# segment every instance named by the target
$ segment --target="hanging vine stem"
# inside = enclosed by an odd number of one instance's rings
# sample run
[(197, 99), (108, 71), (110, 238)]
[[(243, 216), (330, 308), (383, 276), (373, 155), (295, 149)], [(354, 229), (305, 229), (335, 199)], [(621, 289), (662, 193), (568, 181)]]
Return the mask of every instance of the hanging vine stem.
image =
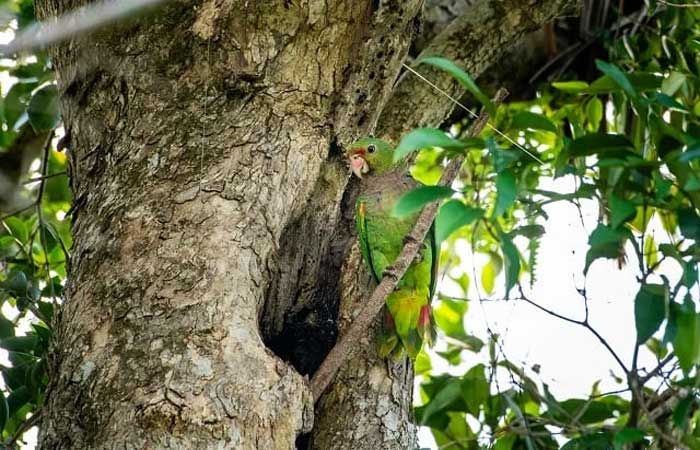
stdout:
[[(55, 297), (54, 287), (51, 280), (49, 260), (46, 243), (46, 225), (45, 227), (42, 206), (42, 202), (45, 190), (46, 179), (49, 178), (48, 172), (49, 164), (49, 159), (51, 148), (51, 144), (56, 131), (52, 130), (48, 135), (43, 150), (41, 173), (41, 178), (35, 206), (36, 210), (38, 226), (39, 239), (42, 249), (44, 257), (44, 265), (46, 273), (48, 287), (52, 298)], [(48, 325), (49, 321), (32, 303), (30, 306), (32, 313)], [(31, 248), (30, 250), (30, 258), (31, 256)]]
[[(349, 327), (329, 353), (311, 380), (311, 385), (314, 401), (318, 400), (335, 376), (342, 365), (346, 362), (353, 347), (367, 332), (385, 303), (388, 296), (397, 287), (398, 283), (422, 247), (425, 237), (438, 212), (439, 203), (434, 202), (424, 207), (413, 229), (405, 238), (405, 244), (401, 252), (356, 317)], [(440, 181), (441, 186), (451, 186), (458, 174), (464, 160), (462, 156), (451, 161), (445, 170)], [(470, 128), (469, 136), (473, 137), (478, 135), (488, 123), (489, 115), (484, 111), (475, 121)], [(500, 89), (496, 94), (493, 100), (494, 104), (499, 105), (507, 97), (508, 93), (505, 89)]]

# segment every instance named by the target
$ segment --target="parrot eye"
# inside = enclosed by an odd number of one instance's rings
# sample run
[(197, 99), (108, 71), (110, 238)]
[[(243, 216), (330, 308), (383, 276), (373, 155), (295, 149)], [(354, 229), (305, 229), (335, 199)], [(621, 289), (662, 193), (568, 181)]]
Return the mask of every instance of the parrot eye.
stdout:
[(375, 145), (371, 144), (367, 147), (367, 151), (370, 153), (374, 153), (376, 149)]

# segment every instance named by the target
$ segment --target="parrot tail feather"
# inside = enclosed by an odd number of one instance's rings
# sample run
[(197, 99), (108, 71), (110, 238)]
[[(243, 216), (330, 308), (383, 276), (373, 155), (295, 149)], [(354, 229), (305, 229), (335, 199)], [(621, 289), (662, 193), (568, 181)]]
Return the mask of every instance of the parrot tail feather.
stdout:
[(396, 332), (395, 326), (393, 318), (388, 310), (384, 307), (382, 326), (378, 334), (378, 353), (380, 357), (384, 358), (394, 353), (397, 349), (401, 351), (401, 346), (399, 345), (399, 338)]
[(429, 304), (426, 304), (421, 307), (420, 313), (418, 319), (417, 328), (418, 332), (422, 339), (428, 346), (432, 347), (436, 341), (437, 335), (436, 327), (431, 308)]

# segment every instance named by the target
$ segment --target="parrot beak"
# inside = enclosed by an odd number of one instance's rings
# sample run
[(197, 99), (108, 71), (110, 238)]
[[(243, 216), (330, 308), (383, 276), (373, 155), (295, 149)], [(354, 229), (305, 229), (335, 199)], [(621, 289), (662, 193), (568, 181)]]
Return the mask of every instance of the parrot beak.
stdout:
[(366, 160), (359, 153), (355, 153), (350, 156), (350, 163), (352, 171), (357, 177), (361, 179), (363, 174), (369, 173), (369, 166)]

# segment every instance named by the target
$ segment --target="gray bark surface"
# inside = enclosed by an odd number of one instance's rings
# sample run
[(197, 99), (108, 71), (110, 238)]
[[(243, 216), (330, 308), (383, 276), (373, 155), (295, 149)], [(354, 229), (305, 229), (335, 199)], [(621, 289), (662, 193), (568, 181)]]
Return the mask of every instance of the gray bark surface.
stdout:
[[(439, 124), (451, 110), (446, 101), (419, 91), (411, 102), (406, 79), (394, 86), (415, 32), (422, 1), (221, 0), (195, 1), (175, 0), (154, 14), (52, 48), (62, 100), (63, 118), (68, 135), (71, 183), (74, 197), (73, 220), (74, 242), (65, 304), (58, 316), (50, 366), (51, 380), (42, 418), (41, 449), (182, 448), (293, 449), (299, 436), (312, 430), (312, 448), (405, 449), (416, 443), (411, 418), (412, 367), (407, 363), (390, 365), (377, 358), (370, 335), (315, 411), (304, 375), (311, 374), (333, 342), (339, 323), (346, 323), (369, 286), (351, 245), (353, 188), (342, 155), (342, 146), (375, 130), (397, 141), (401, 130), (428, 123)], [(467, 68), (478, 75), (504, 41), (468, 39), (481, 61)], [(70, 0), (36, 0), (39, 17), (54, 17), (83, 3)], [(532, 27), (538, 24), (508, 16), (507, 27)]]

